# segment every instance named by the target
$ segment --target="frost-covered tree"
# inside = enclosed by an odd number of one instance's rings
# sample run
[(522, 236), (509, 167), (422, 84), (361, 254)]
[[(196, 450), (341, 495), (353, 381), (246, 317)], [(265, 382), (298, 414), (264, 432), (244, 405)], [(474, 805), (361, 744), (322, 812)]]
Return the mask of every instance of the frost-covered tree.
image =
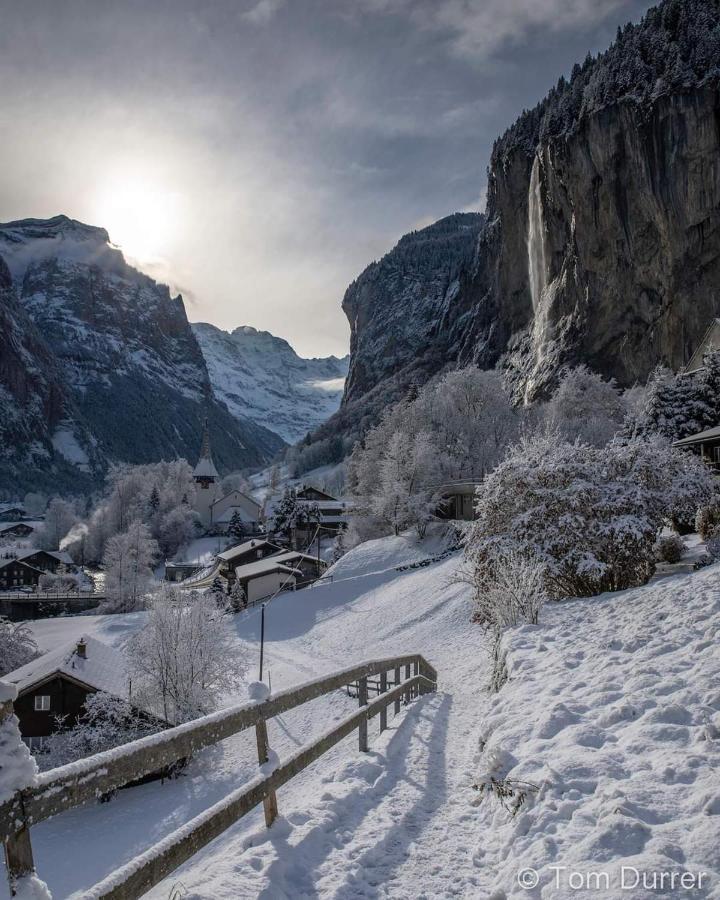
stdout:
[(128, 612), (143, 605), (145, 596), (153, 583), (152, 566), (158, 555), (158, 546), (156, 541), (152, 538), (148, 527), (138, 521), (133, 521), (125, 532), (113, 536), (106, 544), (104, 556), (106, 608), (116, 612)]
[(48, 504), (43, 523), (38, 531), (37, 540), (41, 549), (52, 550), (58, 550), (62, 540), (78, 521), (79, 517), (74, 504), (61, 498), (55, 497)]
[(440, 470), (432, 440), (428, 432), (422, 431), (414, 435), (398, 432), (391, 437), (382, 459), (377, 487), (371, 496), (370, 511), (391, 527), (396, 535), (408, 527), (415, 526), (422, 537), (437, 505), (436, 494)]
[(218, 609), (225, 609), (228, 602), (228, 597), (223, 580), (218, 576), (216, 576), (207, 591), (207, 595), (213, 602)]
[(550, 401), (543, 407), (543, 417), (550, 428), (572, 443), (577, 439), (593, 446), (604, 446), (621, 428), (626, 418), (628, 409), (613, 380), (607, 381), (584, 365), (573, 369), (565, 370), (557, 388)]
[(271, 530), (277, 533), (289, 535), (296, 529), (305, 527), (320, 522), (320, 512), (318, 504), (298, 499), (297, 492), (294, 488), (288, 488), (275, 506), (271, 520)]
[(164, 586), (152, 601), (146, 626), (128, 641), (128, 656), (133, 676), (134, 695), (148, 708), (156, 712), (169, 722), (177, 724), (210, 712), (216, 708), (223, 694), (235, 688), (244, 671), (244, 661), (237, 645), (231, 640), (230, 631), (222, 625), (222, 614), (211, 598), (193, 596), (174, 587)]
[(717, 426), (720, 421), (720, 352), (713, 352), (705, 355), (703, 368), (693, 374), (675, 374), (664, 368), (657, 368), (648, 381), (646, 401), (640, 412), (633, 421), (628, 423), (628, 432), (640, 435), (659, 434), (674, 440)]
[(39, 651), (29, 626), (25, 623), (12, 623), (6, 618), (0, 616), (0, 677), (24, 665), (39, 656)]
[(241, 541), (244, 535), (245, 531), (241, 516), (237, 510), (235, 510), (232, 515), (228, 529), (228, 534), (236, 541)]
[(23, 506), (29, 516), (39, 516), (44, 513), (48, 504), (48, 499), (44, 494), (37, 492), (27, 492), (23, 500)]
[(246, 592), (241, 582), (236, 579), (233, 584), (230, 592), (229, 601), (229, 608), (234, 612), (239, 612), (247, 608), (247, 597)]
[(107, 541), (115, 535), (126, 531), (132, 523), (138, 521), (147, 525), (153, 538), (164, 547), (166, 555), (172, 555), (179, 547), (178, 540), (185, 542), (193, 537), (195, 518), (188, 502), (194, 488), (191, 466), (184, 460), (134, 466), (122, 464), (111, 467), (107, 477), (105, 493), (92, 512), (87, 523), (88, 529), (85, 541), (85, 557), (90, 562), (101, 562)]
[(509, 442), (517, 438), (522, 424), (532, 414), (513, 408), (499, 373), (481, 370), (473, 366), (437, 378), (387, 410), (379, 423), (366, 434), (362, 443), (356, 446), (348, 463), (347, 483), (359, 509), (396, 530), (416, 526), (421, 533), (436, 509), (437, 490), (443, 482), (480, 479), (497, 463)]
[[(641, 440), (613, 441), (603, 448), (562, 441), (552, 434), (522, 439), (478, 488), (476, 506), (477, 518), (469, 533), (466, 550), (478, 592), (482, 591), (486, 569), (498, 552), (513, 550), (537, 560), (545, 567), (545, 582), (551, 596), (587, 596), (642, 584), (652, 575), (655, 565), (654, 545), (659, 530), (670, 515), (694, 505), (708, 487), (707, 473), (666, 443)], [(688, 473), (688, 483), (676, 490), (672, 487), (679, 471)]]

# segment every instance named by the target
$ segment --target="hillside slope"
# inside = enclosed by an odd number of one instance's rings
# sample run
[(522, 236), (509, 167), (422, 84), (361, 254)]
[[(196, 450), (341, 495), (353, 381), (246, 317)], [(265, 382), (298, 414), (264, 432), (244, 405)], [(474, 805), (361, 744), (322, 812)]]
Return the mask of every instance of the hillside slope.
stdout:
[[(697, 897), (716, 898), (720, 874), (720, 794), (715, 773), (720, 762), (720, 700), (716, 644), (720, 631), (719, 566), (614, 595), (547, 606), (539, 626), (514, 629), (507, 638), (509, 681), (495, 698), (487, 694), (482, 634), (470, 623), (471, 603), (467, 586), (457, 582), (459, 557), (400, 573), (394, 567), (419, 557), (416, 544), (394, 539), (363, 544), (342, 561), (336, 582), (279, 597), (268, 607), (266, 657), (274, 690), (367, 658), (411, 650), (423, 653), (439, 669), (439, 691), (402, 712), (382, 738), (370, 728), (370, 753), (360, 755), (353, 735), (279, 792), (280, 821), (267, 833), (258, 809), (207, 848), (149, 895), (162, 899), (179, 884), (188, 898), (242, 898), (479, 897), (571, 897), (577, 893), (554, 887), (552, 865), (619, 874), (621, 867), (709, 873)], [(37, 862), (58, 896), (68, 896), (155, 841), (255, 774), (253, 735), (243, 735), (197, 757), (179, 780), (122, 791), (111, 803), (75, 811), (32, 829)], [(341, 692), (272, 721), (269, 740), (282, 758), (352, 709), (354, 703)], [(83, 629), (117, 643), (140, 624), (143, 615), (47, 620), (33, 626), (44, 646)], [(474, 786), (490, 776), (528, 781), (533, 788), (515, 818), (491, 796), (481, 796)], [(260, 613), (255, 609), (227, 623), (237, 634), (239, 646), (256, 665)], [(517, 884), (517, 872), (524, 866), (537, 867), (541, 886), (528, 893)], [(83, 866), (66, 848), (69, 829), (83, 852)], [(627, 895), (642, 900), (652, 894), (640, 888)]]
[(209, 417), (216, 460), (224, 470), (263, 463), (283, 444), (276, 436), (250, 421), (237, 421), (213, 393), (202, 354), (188, 323), (181, 297), (171, 297), (168, 288), (129, 266), (103, 230), (60, 216), (47, 220), (24, 220), (0, 225), (0, 256), (12, 277), (0, 296), (6, 316), (21, 307), (25, 324), (14, 314), (15, 345), (24, 345), (22, 365), (38, 372), (51, 372), (56, 396), (64, 399), (48, 406), (43, 400), (45, 389), (21, 376), (20, 362), (5, 366), (2, 419), (12, 417), (18, 399), (42, 411), (25, 437), (18, 431), (13, 435), (12, 458), (5, 459), (6, 487), (23, 490), (51, 484), (55, 487), (79, 490), (98, 481), (112, 461), (138, 463), (183, 457), (193, 459), (197, 453), (204, 416)]
[(248, 419), (280, 436), (286, 443), (295, 443), (330, 417), (341, 404), (349, 357), (301, 358), (286, 340), (248, 326), (241, 326), (228, 333), (208, 323), (195, 323), (191, 326), (204, 356), (213, 390), (237, 419)]

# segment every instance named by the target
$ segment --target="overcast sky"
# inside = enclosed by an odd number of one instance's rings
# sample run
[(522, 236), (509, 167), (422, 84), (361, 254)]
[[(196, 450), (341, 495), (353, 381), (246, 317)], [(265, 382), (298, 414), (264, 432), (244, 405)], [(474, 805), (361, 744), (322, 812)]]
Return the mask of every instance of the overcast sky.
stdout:
[(494, 138), (588, 52), (605, 48), (620, 23), (638, 18), (650, 4), (633, 0), (258, 0), (0, 0), (0, 134), (0, 220), (61, 214), (106, 227), (112, 238), (142, 267), (184, 294), (190, 321), (209, 321), (229, 330), (245, 323), (284, 336), (305, 356), (347, 353), (348, 327), (339, 305), (346, 286), (367, 264), (387, 251), (402, 234), (459, 209), (477, 209), (483, 201), (488, 160)]

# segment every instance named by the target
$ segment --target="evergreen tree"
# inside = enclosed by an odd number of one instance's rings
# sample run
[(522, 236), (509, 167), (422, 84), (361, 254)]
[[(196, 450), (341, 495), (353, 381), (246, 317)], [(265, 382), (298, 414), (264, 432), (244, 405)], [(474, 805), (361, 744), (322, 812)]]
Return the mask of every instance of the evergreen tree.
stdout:
[(237, 541), (241, 541), (245, 533), (245, 528), (240, 515), (236, 509), (231, 518), (228, 531), (229, 535)]

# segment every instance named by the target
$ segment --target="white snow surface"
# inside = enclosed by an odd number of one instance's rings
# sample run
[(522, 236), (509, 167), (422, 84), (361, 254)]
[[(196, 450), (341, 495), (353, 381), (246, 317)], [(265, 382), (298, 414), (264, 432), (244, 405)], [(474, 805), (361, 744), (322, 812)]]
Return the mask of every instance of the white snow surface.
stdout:
[[(167, 899), (174, 885), (185, 898), (446, 898), (577, 897), (565, 880), (568, 872), (607, 872), (611, 887), (598, 896), (640, 898), (673, 895), (643, 888), (619, 889), (621, 865), (643, 872), (706, 873), (700, 889), (677, 896), (720, 898), (720, 661), (716, 649), (720, 633), (719, 565), (688, 575), (671, 575), (640, 589), (546, 606), (539, 626), (516, 627), (505, 636), (509, 679), (497, 696), (488, 694), (483, 635), (472, 622), (469, 589), (457, 580), (460, 556), (400, 573), (392, 566), (409, 561), (409, 546), (389, 538), (358, 547), (337, 564), (335, 581), (276, 598), (266, 610), (265, 678), (275, 691), (362, 660), (398, 653), (422, 652), (439, 672), (439, 689), (389, 719), (389, 729), (379, 736), (375, 719), (370, 727), (370, 753), (360, 755), (354, 734), (278, 791), (280, 818), (268, 832), (259, 808), (212, 843), (147, 896)], [(108, 803), (75, 810), (32, 828), (38, 874), (63, 898), (103, 877), (257, 775), (254, 736), (250, 731), (199, 754), (179, 780), (128, 788)], [(353, 710), (355, 702), (339, 691), (269, 722), (270, 745), (281, 760)], [(43, 646), (52, 634), (90, 633), (117, 642), (142, 623), (142, 614), (32, 623)], [(529, 783), (528, 797), (515, 816), (476, 786), (491, 776)], [(226, 619), (251, 664), (249, 678), (257, 677), (259, 609)], [(527, 866), (537, 869), (539, 884), (528, 891), (520, 887), (517, 873)], [(246, 702), (247, 685), (227, 702)]]
[(226, 403), (231, 413), (240, 418), (248, 418), (278, 434), (288, 443), (295, 443), (327, 419), (340, 407), (350, 357), (300, 358), (286, 340), (245, 325), (227, 333), (207, 323), (194, 323), (192, 328), (203, 352), (214, 392)]

